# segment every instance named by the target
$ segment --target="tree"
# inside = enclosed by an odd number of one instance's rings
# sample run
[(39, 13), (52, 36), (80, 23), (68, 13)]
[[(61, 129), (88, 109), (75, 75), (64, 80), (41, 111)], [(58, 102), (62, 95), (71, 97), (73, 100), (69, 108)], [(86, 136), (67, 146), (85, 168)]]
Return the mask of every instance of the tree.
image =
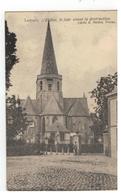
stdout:
[(26, 113), (24, 112), (23, 111), (23, 110), (20, 104), (20, 98), (16, 99), (14, 95), (11, 96), (13, 97), (7, 97), (6, 103), (7, 103), (6, 115), (6, 119), (7, 123), (6, 122), (7, 130), (7, 138), (8, 144), (12, 142), (16, 136), (20, 134), (21, 133), (23, 134), (26, 129), (28, 124), (27, 117)]
[[(6, 96), (6, 122), (7, 134), (7, 138), (8, 144), (12, 141), (13, 143), (14, 138), (21, 133), (23, 134), (28, 124), (26, 115), (25, 110), (24, 111), (20, 104), (20, 100), (18, 99), (16, 99), (15, 95), (11, 95), (13, 96), (11, 97)], [(6, 90), (8, 91), (10, 87), (11, 85), (12, 87), (11, 80), (10, 82), (11, 71), (14, 65), (19, 62), (19, 60), (16, 55), (16, 50), (17, 52), (16, 45), (16, 40), (17, 42), (16, 34), (12, 32), (10, 32), (7, 25), (7, 21), (5, 21), (5, 53), (6, 71)]]
[(16, 50), (17, 52), (16, 45), (16, 40), (17, 42), (16, 34), (12, 32), (10, 32), (7, 25), (7, 21), (5, 21), (5, 55), (6, 71), (6, 90), (8, 90), (10, 86), (12, 86), (10, 79), (11, 73), (11, 71), (14, 65), (19, 62), (19, 60), (16, 55)]
[(102, 138), (102, 132), (103, 134), (102, 129), (101, 122), (100, 121), (96, 114), (97, 113), (90, 113), (90, 118), (92, 122), (92, 125), (90, 127), (92, 131), (94, 134), (94, 143), (99, 143), (99, 138)]
[(114, 87), (117, 86), (117, 71), (114, 75), (110, 75), (109, 73), (109, 75), (105, 77), (101, 77), (99, 81), (97, 81), (97, 87), (90, 92), (91, 94), (91, 98), (94, 98), (97, 105), (95, 108), (95, 111), (97, 116), (99, 120), (99, 125), (100, 125), (102, 130), (106, 128), (108, 118), (107, 113), (107, 99), (106, 94), (107, 94), (113, 91)]

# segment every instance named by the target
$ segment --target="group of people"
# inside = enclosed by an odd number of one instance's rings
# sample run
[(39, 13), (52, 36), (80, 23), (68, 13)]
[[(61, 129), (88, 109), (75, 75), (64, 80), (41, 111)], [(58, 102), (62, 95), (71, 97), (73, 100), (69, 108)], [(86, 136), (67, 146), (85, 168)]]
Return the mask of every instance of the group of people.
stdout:
[[(76, 141), (73, 145), (72, 150), (73, 148), (73, 153), (74, 155), (78, 155), (79, 153), (79, 149), (78, 144)], [(48, 148), (48, 144), (46, 141), (45, 146), (45, 154), (47, 154)], [(55, 144), (55, 149), (57, 155), (58, 153), (58, 144)], [(70, 153), (70, 150), (68, 146), (67, 151), (67, 153)], [(64, 155), (64, 149), (62, 146), (62, 152)], [(50, 150), (52, 153), (52, 148)]]

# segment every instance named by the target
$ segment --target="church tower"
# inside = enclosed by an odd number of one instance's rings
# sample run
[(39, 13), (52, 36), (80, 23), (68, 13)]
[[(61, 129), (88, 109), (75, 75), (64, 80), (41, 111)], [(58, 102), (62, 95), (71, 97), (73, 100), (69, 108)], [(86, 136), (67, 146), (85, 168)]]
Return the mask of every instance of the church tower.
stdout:
[(54, 96), (54, 97), (61, 107), (63, 108), (63, 103), (62, 84), (62, 75), (59, 75), (58, 72), (55, 56), (53, 44), (52, 39), (51, 31), (50, 27), (50, 23), (48, 22), (46, 35), (45, 40), (44, 50), (43, 55), (42, 62), (41, 71), (40, 75), (37, 76), (36, 87), (36, 97), (39, 107), (39, 109), (38, 107), (40, 113), (44, 111), (44, 109), (48, 102), (51, 97)]

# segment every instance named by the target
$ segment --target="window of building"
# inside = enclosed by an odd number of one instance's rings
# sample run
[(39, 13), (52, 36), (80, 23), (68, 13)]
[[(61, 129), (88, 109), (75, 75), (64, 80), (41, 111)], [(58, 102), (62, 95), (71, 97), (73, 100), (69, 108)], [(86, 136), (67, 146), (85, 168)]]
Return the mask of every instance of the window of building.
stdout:
[(43, 86), (43, 84), (41, 80), (40, 82), (40, 90), (42, 90)]
[(49, 83), (48, 86), (48, 90), (51, 91), (52, 89), (52, 84)]
[(68, 121), (67, 117), (66, 116), (65, 119), (65, 125), (67, 129)]
[(56, 116), (55, 115), (52, 119), (52, 123), (53, 123), (58, 120), (58, 117)]
[(57, 90), (59, 91), (60, 90), (59, 81), (57, 83)]
[(42, 133), (44, 136), (45, 130), (45, 117), (43, 117), (42, 120)]
[(73, 130), (75, 130), (76, 126), (75, 122), (74, 124), (73, 122)]
[(32, 122), (29, 122), (29, 126), (31, 127), (35, 127), (35, 125), (34, 121), (30, 121)]
[(52, 89), (53, 79), (47, 79), (48, 85), (48, 90), (51, 91)]
[(81, 123), (79, 120), (78, 127), (79, 132), (82, 128)]
[(60, 132), (60, 141), (64, 141), (64, 132)]

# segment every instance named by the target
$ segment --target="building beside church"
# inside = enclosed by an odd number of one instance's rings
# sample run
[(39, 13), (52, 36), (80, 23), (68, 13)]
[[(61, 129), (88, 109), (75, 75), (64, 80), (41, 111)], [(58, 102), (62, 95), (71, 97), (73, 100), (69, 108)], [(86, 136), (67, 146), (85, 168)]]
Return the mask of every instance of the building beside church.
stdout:
[(59, 74), (58, 71), (53, 45), (51, 31), (49, 21), (48, 23), (44, 48), (42, 63), (41, 70), (41, 74), (37, 75), (36, 86), (36, 99), (32, 99), (29, 97), (25, 100), (21, 100), (21, 104), (23, 108), (25, 108), (28, 117), (29, 125), (24, 135), (26, 142), (30, 143), (34, 143), (39, 141), (40, 143), (49, 141), (54, 144), (59, 143), (65, 143), (69, 144), (71, 140), (75, 142), (78, 136), (82, 137), (81, 138), (81, 143), (91, 143), (93, 139), (93, 135), (90, 129), (90, 119), (88, 106), (87, 99), (84, 93), (83, 97), (77, 98), (64, 98), (62, 88), (62, 75)]
[(108, 113), (108, 124), (107, 129), (106, 127), (103, 137), (104, 135), (104, 152), (106, 155), (111, 157), (112, 158), (117, 159), (117, 87), (115, 87), (113, 91), (111, 93), (107, 94)]

